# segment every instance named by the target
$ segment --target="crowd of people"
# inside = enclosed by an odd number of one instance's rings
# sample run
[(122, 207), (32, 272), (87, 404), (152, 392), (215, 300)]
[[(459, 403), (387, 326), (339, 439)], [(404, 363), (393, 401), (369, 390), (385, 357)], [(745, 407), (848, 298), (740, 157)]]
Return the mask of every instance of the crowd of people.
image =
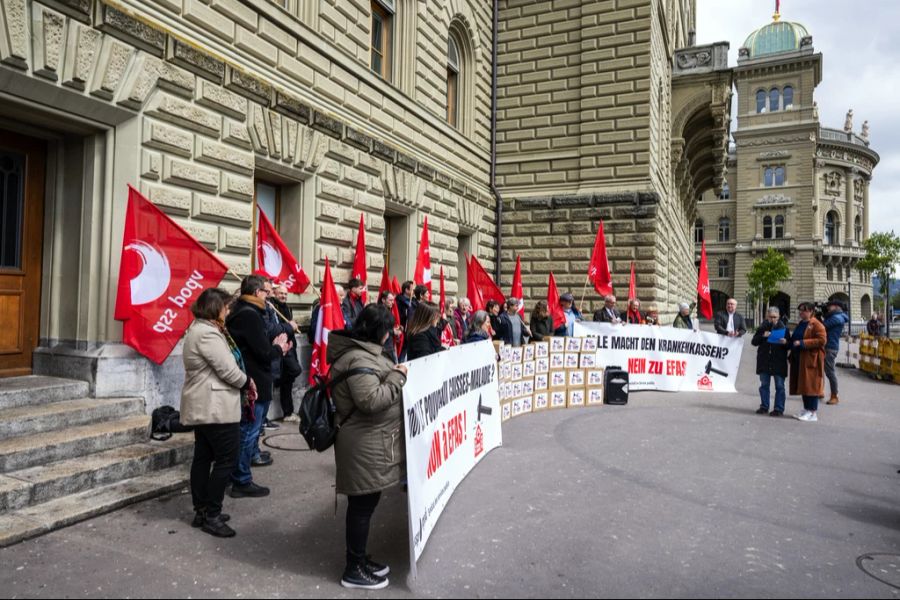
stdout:
[[(486, 302), (486, 310), (475, 311), (467, 298), (443, 308), (430, 300), (428, 288), (405, 281), (398, 297), (388, 290), (366, 305), (364, 283), (354, 278), (346, 287), (336, 286), (345, 321), (345, 330), (330, 332), (327, 354), (336, 416), (341, 432), (335, 440), (336, 491), (349, 497), (346, 515), (346, 565), (340, 583), (347, 588), (380, 589), (388, 585), (389, 567), (373, 561), (366, 552), (371, 518), (384, 490), (404, 480), (402, 389), (408, 372), (404, 362), (432, 355), (452, 345), (498, 340), (515, 347), (551, 336), (571, 336), (576, 322), (584, 319), (571, 292), (560, 295), (559, 304), (566, 321), (555, 327), (547, 301), (537, 301), (526, 322), (519, 298)], [(191, 472), (191, 490), (194, 509), (193, 525), (216, 537), (233, 537), (236, 533), (222, 507), (229, 484), (231, 498), (257, 498), (269, 495), (269, 489), (255, 482), (252, 469), (273, 464), (273, 457), (258, 447), (277, 388), (284, 418), (296, 420), (292, 390), (294, 380), (301, 375), (296, 336), (300, 331), (287, 300), (287, 289), (256, 273), (243, 279), (238, 295), (216, 288), (204, 290), (192, 308), (195, 319), (184, 340), (185, 381), (181, 401), (181, 423), (194, 428), (195, 448)], [(790, 375), (790, 393), (803, 396), (804, 410), (797, 419), (814, 422), (826, 375), (831, 383), (831, 405), (839, 401), (834, 366), (840, 332), (847, 320), (837, 302), (829, 306), (829, 318), (822, 322), (814, 317), (812, 303), (799, 305), (800, 322), (791, 333), (777, 307), (769, 308), (767, 321), (755, 332), (752, 343), (758, 347), (757, 370), (760, 380), (760, 414), (783, 415), (785, 408), (785, 379)], [(629, 301), (625, 315), (619, 312), (616, 296), (609, 295), (592, 320), (616, 324), (660, 325), (655, 306), (644, 312), (638, 300)], [(748, 331), (743, 317), (736, 311), (737, 303), (732, 298), (715, 318), (715, 330), (723, 336), (740, 337)], [(698, 325), (690, 315), (693, 306), (682, 303), (672, 326), (692, 330)], [(770, 381), (775, 378), (775, 409), (769, 413)], [(315, 331), (319, 307), (313, 306), (310, 331)]]

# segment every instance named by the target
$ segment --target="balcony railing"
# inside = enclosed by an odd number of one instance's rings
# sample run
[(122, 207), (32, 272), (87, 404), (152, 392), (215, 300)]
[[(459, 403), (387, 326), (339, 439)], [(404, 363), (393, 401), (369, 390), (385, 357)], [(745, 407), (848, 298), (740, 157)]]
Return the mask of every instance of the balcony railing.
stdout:
[(833, 141), (853, 144), (865, 147), (869, 146), (868, 142), (858, 135), (854, 133), (850, 133), (840, 130), (821, 127), (819, 133), (819, 139), (823, 141)]

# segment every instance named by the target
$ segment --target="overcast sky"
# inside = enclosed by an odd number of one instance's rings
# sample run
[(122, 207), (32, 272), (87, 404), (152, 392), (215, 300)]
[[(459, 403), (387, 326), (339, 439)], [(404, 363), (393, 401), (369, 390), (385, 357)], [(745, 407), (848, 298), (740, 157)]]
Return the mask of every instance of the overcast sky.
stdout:
[[(848, 108), (854, 109), (854, 129), (858, 134), (864, 120), (869, 120), (871, 148), (882, 157), (874, 172), (870, 195), (870, 232), (893, 230), (900, 235), (900, 45), (900, 0), (859, 0), (855, 2), (832, 0), (781, 0), (782, 20), (800, 22), (810, 31), (815, 51), (823, 54), (823, 79), (815, 93), (821, 125), (842, 130)], [(775, 4), (774, 0), (698, 0), (697, 44), (730, 41), (730, 65), (736, 65), (738, 49), (751, 32), (771, 22)]]

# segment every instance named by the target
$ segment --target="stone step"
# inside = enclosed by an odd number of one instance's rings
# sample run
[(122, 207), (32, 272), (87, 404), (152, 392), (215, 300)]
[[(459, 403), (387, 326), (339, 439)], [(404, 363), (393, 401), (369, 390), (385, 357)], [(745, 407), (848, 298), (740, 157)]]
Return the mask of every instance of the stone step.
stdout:
[(5, 439), (0, 440), (0, 473), (6, 473), (52, 462), (81, 456), (135, 443), (145, 442), (149, 441), (151, 417), (145, 415), (135, 415), (118, 420), (66, 428), (61, 430)]
[(21, 406), (0, 411), (0, 439), (46, 432), (103, 421), (109, 421), (132, 415), (144, 413), (144, 403), (142, 398), (128, 398), (96, 399), (84, 398), (76, 400), (68, 400), (46, 404)]
[(96, 487), (162, 470), (188, 461), (192, 457), (193, 433), (182, 433), (162, 442), (154, 441), (131, 445), (12, 472), (6, 475), (0, 475), (0, 514), (51, 501), (67, 495), (81, 492)]
[(189, 472), (187, 466), (181, 466), (117, 482), (5, 514), (0, 516), (0, 547), (5, 547), (96, 516), (107, 513), (125, 506), (184, 488), (189, 483)]
[(89, 393), (89, 386), (87, 382), (46, 376), (25, 376), (0, 379), (0, 410), (21, 406), (42, 404), (86, 397)]

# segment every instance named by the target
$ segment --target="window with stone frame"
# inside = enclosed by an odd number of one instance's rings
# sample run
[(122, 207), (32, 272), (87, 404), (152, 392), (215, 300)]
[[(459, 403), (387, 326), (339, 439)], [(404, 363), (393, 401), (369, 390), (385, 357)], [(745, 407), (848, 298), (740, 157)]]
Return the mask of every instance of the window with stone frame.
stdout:
[(717, 197), (721, 200), (730, 200), (730, 187), (726, 181), (723, 185), (721, 192)]
[(862, 226), (861, 219), (860, 215), (856, 215), (854, 223), (855, 242), (862, 242)]
[(778, 88), (772, 88), (769, 93), (769, 112), (777, 112), (780, 108), (780, 92)]
[(763, 219), (763, 239), (772, 239), (773, 235), (773, 220), (771, 216), (765, 216)]
[(829, 264), (826, 268), (826, 280), (829, 281), (833, 281), (834, 279), (834, 273), (833, 266)]
[(718, 262), (718, 278), (730, 278), (730, 261), (727, 259), (720, 259)]
[(450, 125), (454, 127), (459, 127), (459, 103), (460, 73), (461, 69), (460, 62), (460, 46), (456, 38), (455, 32), (451, 30), (448, 38), (447, 61), (447, 120)]
[(785, 235), (785, 217), (782, 215), (776, 215), (774, 219), (774, 239), (783, 239)]
[(779, 187), (785, 185), (786, 177), (786, 170), (784, 165), (774, 165), (765, 167), (764, 174), (764, 187)]
[(704, 221), (701, 219), (696, 219), (694, 227), (694, 237), (695, 243), (702, 243), (704, 240)]
[(838, 245), (839, 220), (836, 211), (830, 211), (826, 214), (824, 228), (824, 243), (827, 245)]
[(730, 241), (730, 220), (726, 217), (724, 217), (719, 220), (718, 229), (718, 242), (726, 242)]
[(793, 108), (794, 100), (794, 90), (792, 86), (784, 86), (782, 94), (782, 101), (784, 109), (787, 110)]
[(394, 0), (371, 0), (371, 12), (372, 16), (371, 27), (371, 70), (386, 81), (392, 81), (392, 66), (393, 54), (392, 50), (393, 40)]
[(761, 114), (767, 112), (767, 101), (768, 95), (765, 90), (758, 90), (756, 97), (756, 113)]

